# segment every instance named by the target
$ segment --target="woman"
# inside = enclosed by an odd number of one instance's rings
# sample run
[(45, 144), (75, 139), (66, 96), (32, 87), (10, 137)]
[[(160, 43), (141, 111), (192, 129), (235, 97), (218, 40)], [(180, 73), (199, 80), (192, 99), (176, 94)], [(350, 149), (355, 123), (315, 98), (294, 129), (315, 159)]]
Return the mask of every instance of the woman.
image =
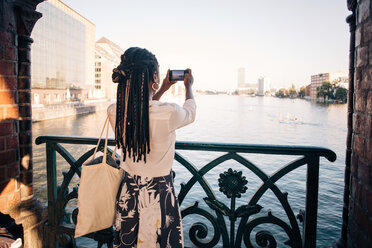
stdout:
[(162, 103), (158, 101), (161, 97), (176, 81), (169, 81), (168, 74), (159, 88), (159, 67), (156, 57), (146, 49), (131, 47), (121, 57), (121, 64), (114, 70), (112, 78), (114, 82), (118, 83), (117, 96), (117, 103), (109, 106), (108, 113), (110, 122), (115, 131), (115, 137), (118, 148), (122, 150), (120, 166), (125, 170), (125, 177), (118, 194), (115, 226), (114, 247), (183, 247), (183, 237), (180, 211), (173, 185), (173, 178), (171, 172), (175, 150), (175, 130), (194, 121), (196, 107), (192, 91), (193, 79), (190, 68), (185, 75), (184, 83), (186, 92), (186, 99), (183, 107), (169, 103)]

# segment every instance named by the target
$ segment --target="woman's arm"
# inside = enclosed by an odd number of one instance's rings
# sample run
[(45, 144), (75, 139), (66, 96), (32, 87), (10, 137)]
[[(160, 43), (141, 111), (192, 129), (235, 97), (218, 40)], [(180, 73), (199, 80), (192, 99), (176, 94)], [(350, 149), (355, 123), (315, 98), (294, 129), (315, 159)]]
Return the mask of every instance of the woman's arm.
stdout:
[(196, 106), (192, 90), (193, 80), (191, 69), (186, 69), (188, 70), (188, 72), (185, 76), (184, 83), (186, 92), (185, 93), (185, 102), (183, 105), (183, 107), (179, 107), (179, 106), (175, 104), (174, 106), (174, 110), (170, 118), (169, 125), (170, 131), (173, 131), (179, 128), (194, 122), (196, 114)]
[(185, 97), (186, 100), (190, 99), (194, 99), (193, 92), (192, 93), (193, 78), (191, 69), (187, 69), (189, 73), (185, 74), (184, 83), (186, 92)]
[(152, 98), (152, 100), (156, 100), (156, 101), (160, 100), (161, 96), (166, 92), (166, 88), (165, 90), (162, 86), (154, 95)]
[(154, 95), (152, 98), (152, 100), (159, 100), (164, 93), (174, 84), (177, 82), (175, 81), (169, 81), (169, 72), (170, 70), (168, 69), (166, 77), (164, 79), (162, 84), (160, 88)]

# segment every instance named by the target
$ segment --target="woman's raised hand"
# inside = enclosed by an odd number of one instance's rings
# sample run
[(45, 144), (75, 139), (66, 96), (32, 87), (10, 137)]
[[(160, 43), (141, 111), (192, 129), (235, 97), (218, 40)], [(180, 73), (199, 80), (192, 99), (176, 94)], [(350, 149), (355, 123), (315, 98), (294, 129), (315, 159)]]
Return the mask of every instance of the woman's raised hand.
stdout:
[(188, 73), (185, 74), (184, 82), (185, 88), (185, 96), (186, 100), (190, 99), (194, 99), (193, 92), (192, 93), (193, 78), (191, 69), (187, 69)]
[(185, 73), (184, 82), (185, 88), (191, 88), (193, 84), (193, 78), (191, 69), (187, 68), (189, 69), (187, 69), (188, 73)]
[(169, 75), (170, 69), (168, 69), (166, 77), (165, 77), (161, 86), (161, 88), (164, 92), (168, 90), (171, 86), (177, 82), (178, 81), (170, 81), (169, 79)]
[(152, 96), (152, 100), (159, 100), (164, 93), (174, 84), (177, 82), (175, 81), (170, 81), (169, 78), (169, 74), (170, 70), (168, 69), (166, 77), (165, 77), (161, 86), (159, 90)]

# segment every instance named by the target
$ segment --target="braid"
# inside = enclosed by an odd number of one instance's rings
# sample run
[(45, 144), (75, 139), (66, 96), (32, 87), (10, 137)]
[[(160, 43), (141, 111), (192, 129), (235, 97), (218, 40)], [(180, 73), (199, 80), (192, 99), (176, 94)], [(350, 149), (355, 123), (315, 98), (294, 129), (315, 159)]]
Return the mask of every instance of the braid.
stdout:
[(158, 67), (158, 63), (156, 57), (146, 49), (133, 47), (126, 50), (121, 57), (121, 64), (113, 70), (112, 81), (118, 83), (117, 96), (116, 121), (115, 128), (115, 137), (118, 148), (122, 148), (123, 156), (123, 162), (128, 157), (132, 158), (134, 162), (138, 162), (143, 159), (146, 163), (146, 156), (150, 151), (149, 118), (149, 96), (148, 87), (150, 78), (156, 71)]

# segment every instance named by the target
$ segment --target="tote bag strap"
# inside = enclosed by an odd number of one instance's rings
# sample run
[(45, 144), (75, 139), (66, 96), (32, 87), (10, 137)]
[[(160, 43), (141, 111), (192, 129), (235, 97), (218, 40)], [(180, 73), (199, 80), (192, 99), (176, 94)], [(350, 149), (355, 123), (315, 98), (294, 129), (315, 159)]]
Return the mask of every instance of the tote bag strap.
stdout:
[(107, 145), (108, 131), (108, 127), (109, 127), (108, 123), (109, 117), (106, 118), (106, 119), (102, 130), (97, 144), (93, 155), (93, 159), (94, 159), (100, 143), (101, 141), (102, 135), (104, 131), (106, 126), (107, 126), (106, 138), (105, 142), (104, 153), (104, 161), (106, 161), (106, 156), (105, 158), (106, 154)]
[[(106, 126), (106, 137), (105, 141), (104, 152), (103, 163), (106, 163), (106, 159), (107, 149), (108, 140), (109, 122), (109, 118), (108, 116), (105, 122), (102, 130), (97, 144), (94, 152), (93, 159), (94, 159), (99, 146), (100, 142), (102, 138), (103, 133)], [(115, 145), (115, 148), (113, 154), (112, 152), (112, 157), (115, 161), (116, 159), (116, 155), (115, 157), (117, 150), (117, 145)]]
[(117, 145), (115, 145), (114, 152), (113, 150), (112, 157), (115, 161), (116, 159), (116, 155), (115, 157), (117, 150)]
[(106, 136), (104, 150), (104, 152), (103, 161), (101, 162), (106, 163), (107, 146), (108, 142), (108, 133), (109, 129), (108, 118), (107, 116), (106, 125)]

